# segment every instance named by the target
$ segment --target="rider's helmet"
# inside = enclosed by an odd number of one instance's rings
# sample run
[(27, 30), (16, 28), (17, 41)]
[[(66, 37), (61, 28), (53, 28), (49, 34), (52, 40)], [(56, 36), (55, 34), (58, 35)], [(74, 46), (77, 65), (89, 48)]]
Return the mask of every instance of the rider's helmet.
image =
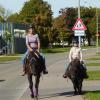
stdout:
[(74, 40), (73, 42), (73, 46), (78, 47), (79, 43), (77, 40)]

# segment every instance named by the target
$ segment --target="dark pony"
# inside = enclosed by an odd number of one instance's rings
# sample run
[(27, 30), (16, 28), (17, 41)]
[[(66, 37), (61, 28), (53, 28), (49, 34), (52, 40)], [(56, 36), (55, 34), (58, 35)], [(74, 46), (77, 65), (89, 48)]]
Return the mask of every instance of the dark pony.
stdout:
[[(36, 98), (36, 100), (38, 100), (38, 91), (40, 79), (41, 73), (42, 73), (44, 64), (43, 59), (41, 59), (41, 57), (39, 53), (37, 52), (30, 52), (26, 59), (26, 65), (25, 63), (26, 67), (26, 73), (28, 78), (30, 91), (31, 92), (31, 96), (32, 98)], [(35, 77), (35, 87), (33, 84), (32, 76), (34, 75)]]
[(80, 95), (82, 92), (82, 85), (83, 81), (84, 77), (83, 79), (83, 74), (82, 70), (80, 66), (81, 66), (80, 61), (77, 59), (76, 59), (72, 61), (70, 65), (68, 76), (71, 80), (73, 84), (74, 90), (75, 90), (74, 93), (75, 94), (79, 93)]

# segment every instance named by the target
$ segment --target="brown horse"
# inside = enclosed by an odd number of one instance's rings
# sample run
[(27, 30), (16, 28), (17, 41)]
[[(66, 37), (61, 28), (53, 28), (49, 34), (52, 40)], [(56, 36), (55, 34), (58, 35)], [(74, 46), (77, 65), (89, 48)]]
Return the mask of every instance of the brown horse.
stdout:
[[(40, 79), (40, 77), (44, 67), (44, 61), (43, 60), (37, 52), (30, 52), (26, 59), (25, 67), (26, 65), (25, 70), (28, 78), (30, 91), (31, 93), (31, 97), (36, 99), (37, 100), (38, 100), (38, 91)], [(32, 76), (34, 75), (35, 79), (35, 87), (33, 84)]]
[(84, 80), (83, 74), (84, 74), (80, 66), (81, 66), (80, 61), (78, 59), (74, 59), (76, 60), (73, 60), (70, 64), (68, 75), (68, 76), (71, 80), (73, 84), (74, 90), (75, 90), (74, 93), (75, 94), (79, 93), (80, 95), (82, 92), (82, 88), (83, 78)]

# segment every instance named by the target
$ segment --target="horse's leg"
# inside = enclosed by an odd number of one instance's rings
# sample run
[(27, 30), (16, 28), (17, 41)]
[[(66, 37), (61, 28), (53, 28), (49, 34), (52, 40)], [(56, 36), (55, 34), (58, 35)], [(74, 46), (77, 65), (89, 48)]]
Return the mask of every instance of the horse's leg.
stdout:
[(28, 74), (28, 78), (30, 91), (31, 93), (31, 97), (34, 98), (33, 85), (32, 74)]
[(74, 89), (74, 94), (76, 95), (77, 94), (77, 90), (76, 83), (75, 79), (72, 79), (72, 81)]
[(36, 91), (35, 95), (37, 99), (38, 96), (38, 91), (40, 79), (40, 75), (36, 75), (38, 76), (35, 76), (35, 93)]
[(78, 91), (80, 95), (82, 92), (82, 85), (83, 79), (80, 79), (79, 84), (79, 88)]

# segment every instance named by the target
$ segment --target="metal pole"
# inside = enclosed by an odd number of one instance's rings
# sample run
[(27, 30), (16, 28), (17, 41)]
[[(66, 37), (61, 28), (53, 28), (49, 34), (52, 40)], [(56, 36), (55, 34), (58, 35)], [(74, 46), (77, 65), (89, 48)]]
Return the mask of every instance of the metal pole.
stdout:
[(78, 18), (80, 18), (80, 0), (78, 0)]
[(79, 49), (81, 46), (81, 36), (78, 36), (79, 40)]
[[(80, 0), (78, 0), (78, 18), (80, 18)], [(81, 36), (78, 36), (79, 43), (79, 47), (81, 47)]]
[(14, 34), (13, 23), (11, 23), (11, 30), (12, 40), (11, 38), (12, 46), (12, 51), (11, 49), (13, 55), (15, 53), (14, 46)]
[(98, 8), (96, 6), (96, 32), (97, 36), (96, 34), (96, 41), (97, 51), (98, 53), (98, 44), (99, 46), (98, 41)]

